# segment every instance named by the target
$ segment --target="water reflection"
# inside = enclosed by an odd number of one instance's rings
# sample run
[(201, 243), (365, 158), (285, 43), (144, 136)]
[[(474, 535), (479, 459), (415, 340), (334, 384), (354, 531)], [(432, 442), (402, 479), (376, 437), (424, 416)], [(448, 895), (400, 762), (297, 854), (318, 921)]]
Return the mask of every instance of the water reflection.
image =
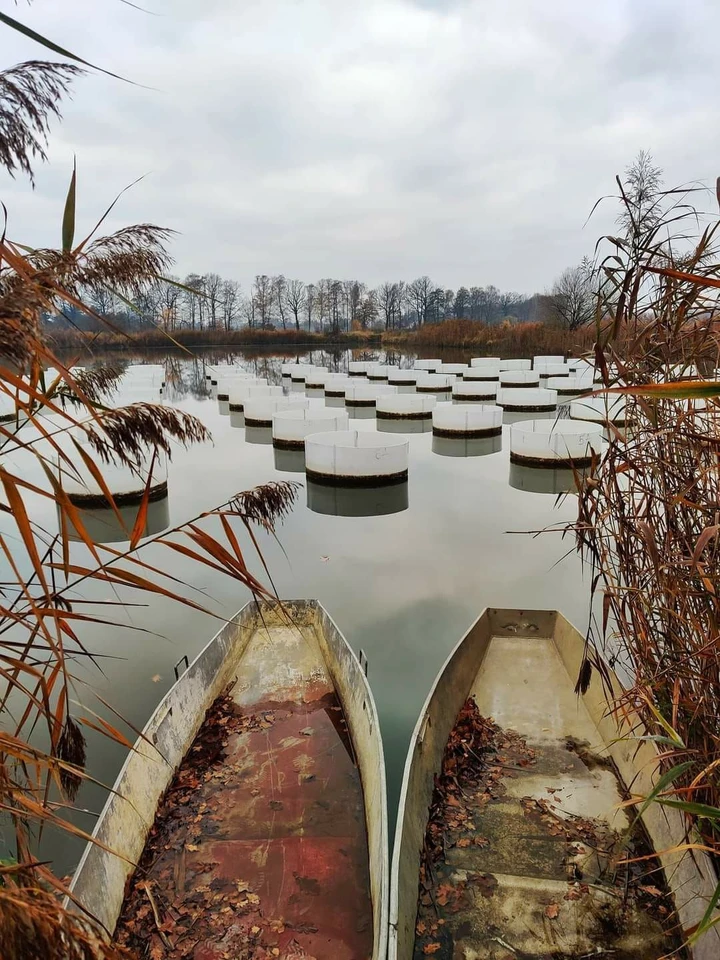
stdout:
[(392, 419), (378, 418), (377, 424), (377, 431), (398, 434), (417, 434), (432, 432), (432, 418), (422, 419), (400, 418)]
[(376, 411), (375, 404), (371, 406), (347, 406), (347, 411), (350, 419), (375, 419), (376, 415)]
[(246, 426), (245, 431), (245, 438), (246, 442), (253, 444), (272, 445), (272, 427), (262, 427)]
[(274, 447), (274, 461), (275, 469), (281, 472), (304, 473), (305, 469), (305, 456), (304, 449), (285, 449)]
[(318, 484), (308, 480), (306, 484), (308, 508), (315, 513), (343, 517), (358, 517), (381, 516), (399, 513), (409, 508), (408, 482), (378, 487), (342, 487)]
[[(535, 493), (548, 494), (577, 493), (577, 488), (575, 475), (571, 469), (565, 468), (544, 468), (530, 467), (510, 462), (509, 485), (516, 489)], [(578, 476), (582, 477), (586, 474), (582, 471), (578, 471)]]
[(244, 428), (245, 424), (244, 411), (229, 411), (230, 426), (233, 428)]
[(555, 419), (558, 415), (557, 410), (543, 411), (520, 411), (504, 410), (503, 415), (503, 423), (510, 424), (520, 422), (524, 420), (541, 419)]
[(345, 400), (344, 396), (338, 397), (329, 396), (325, 395), (325, 405), (328, 407), (334, 407), (345, 408)]
[[(129, 540), (129, 533), (133, 530), (138, 514), (138, 505), (122, 505), (118, 507), (119, 518), (110, 506), (88, 508), (76, 507), (86, 533), (94, 543), (115, 543)], [(170, 525), (169, 496), (161, 499), (149, 502), (146, 517), (146, 522), (142, 536), (146, 537), (158, 534)], [(70, 540), (79, 542), (83, 539), (69, 520)]]
[(218, 401), (218, 411), (221, 416), (229, 416), (230, 411), (228, 406), (230, 406), (229, 401)]
[(433, 435), (432, 442), (432, 451), (436, 454), (448, 457), (478, 457), (499, 452), (502, 448), (502, 436), (498, 436), (482, 438), (447, 438)]

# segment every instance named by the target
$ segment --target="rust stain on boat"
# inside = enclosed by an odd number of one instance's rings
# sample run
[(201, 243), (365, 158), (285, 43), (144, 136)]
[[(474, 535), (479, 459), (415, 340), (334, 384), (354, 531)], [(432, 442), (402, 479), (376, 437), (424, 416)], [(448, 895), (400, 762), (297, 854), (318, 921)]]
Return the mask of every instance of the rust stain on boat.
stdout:
[[(302, 639), (289, 650), (288, 661), (278, 667), (269, 666), (256, 686), (253, 681), (269, 637), (250, 645), (240, 684), (217, 700), (164, 797), (140, 866), (132, 880), (115, 939), (153, 960), (183, 958), (194, 960), (292, 960), (369, 960), (374, 947), (368, 851), (362, 786), (343, 712), (331, 682)], [(257, 691), (265, 689), (263, 699), (255, 699)]]

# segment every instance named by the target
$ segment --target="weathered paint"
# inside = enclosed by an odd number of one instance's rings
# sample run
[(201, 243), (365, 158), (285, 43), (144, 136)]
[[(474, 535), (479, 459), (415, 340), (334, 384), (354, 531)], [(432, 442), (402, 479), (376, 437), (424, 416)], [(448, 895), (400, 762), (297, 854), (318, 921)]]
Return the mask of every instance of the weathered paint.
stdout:
[[(519, 802), (523, 797), (548, 798), (548, 786), (558, 791), (558, 809), (591, 817), (608, 836), (625, 824), (625, 814), (618, 810), (622, 786), (605, 764), (588, 764), (566, 746), (586, 742), (592, 752), (613, 762), (623, 781), (640, 794), (651, 792), (658, 765), (654, 745), (616, 738), (629, 735), (610, 714), (601, 681), (594, 676), (587, 693), (579, 698), (572, 692), (583, 655), (584, 638), (556, 612), (486, 611), (455, 648), (439, 675), (416, 726), (405, 769), (393, 857), (390, 910), (389, 960), (410, 960), (413, 956), (420, 858), (436, 772), (440, 769), (447, 740), (463, 702), (472, 694), (482, 714), (523, 735), (536, 751), (538, 763), (507, 781), (508, 794), (502, 802), (479, 811), (473, 819), (480, 834), (491, 838), (490, 846), (453, 850), (448, 858), (457, 874), (491, 874), (498, 882), (493, 897), (477, 896), (456, 928), (444, 934), (452, 946), (454, 960), (477, 960), (514, 955), (504, 944), (509, 943), (519, 956), (575, 957), (590, 954), (602, 943), (604, 915), (613, 906), (608, 891), (592, 891), (591, 901), (566, 901), (568, 861), (556, 840), (529, 822)], [(707, 857), (664, 852), (683, 839), (682, 819), (654, 804), (643, 815), (644, 826), (660, 858), (684, 930), (699, 922), (715, 887), (715, 877)], [(643, 958), (663, 955), (662, 931), (645, 915), (636, 909), (613, 946), (613, 956)], [(713, 929), (691, 949), (694, 960), (716, 960), (720, 954), (720, 933)], [(591, 878), (603, 868), (590, 855), (580, 865)], [(559, 917), (549, 922), (543, 911), (549, 902), (560, 906)]]
[[(367, 680), (354, 654), (325, 611), (315, 601), (296, 601), (279, 608), (249, 604), (214, 638), (161, 703), (143, 732), (169, 761), (164, 763), (139, 739), (114, 788), (134, 804), (111, 796), (100, 818), (94, 835), (133, 862), (139, 859), (160, 798), (201, 725), (206, 710), (229, 681), (235, 680), (232, 696), (244, 714), (274, 710), (274, 722), (269, 728), (231, 737), (226, 761), (232, 771), (221, 795), (211, 798), (219, 811), (214, 830), (187, 856), (213, 862), (217, 883), (241, 879), (257, 886), (260, 899), (274, 903), (281, 917), (309, 920), (306, 933), (293, 932), (296, 939), (305, 938), (306, 953), (321, 960), (385, 960), (387, 931), (387, 838), (384, 763), (375, 707)], [(132, 865), (90, 844), (73, 879), (73, 895), (110, 930), (114, 930)]]

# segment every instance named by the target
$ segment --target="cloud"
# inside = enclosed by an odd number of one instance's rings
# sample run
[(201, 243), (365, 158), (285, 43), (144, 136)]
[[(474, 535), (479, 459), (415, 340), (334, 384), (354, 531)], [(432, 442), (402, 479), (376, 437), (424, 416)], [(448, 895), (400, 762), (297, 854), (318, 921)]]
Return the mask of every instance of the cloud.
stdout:
[[(582, 227), (596, 198), (613, 190), (613, 179), (642, 147), (652, 149), (669, 183), (714, 177), (720, 135), (715, 118), (712, 41), (720, 25), (720, 11), (704, 0), (688, 0), (679, 23), (676, 8), (664, 0), (609, 0), (595, 7), (559, 0), (540, 5), (532, 0), (253, 0), (147, 0), (158, 16), (148, 16), (109, 0), (37, 1), (17, 16), (88, 58), (151, 89), (93, 75), (79, 81), (62, 125), (54, 129), (50, 165), (39, 171), (37, 191), (7, 179), (2, 194), (11, 211), (11, 233), (28, 243), (56, 243), (73, 153), (79, 158), (81, 213), (89, 226), (125, 183), (148, 174), (120, 203), (111, 225), (137, 220), (159, 222), (181, 231), (174, 246), (179, 272), (214, 270), (248, 284), (256, 273), (283, 273), (309, 280), (329, 276), (378, 282), (429, 273), (443, 287), (486, 283), (527, 292), (547, 287), (558, 272), (592, 250), (597, 235), (612, 225), (611, 207)], [(0, 39), (3, 64), (38, 56), (39, 48), (5, 30)]]

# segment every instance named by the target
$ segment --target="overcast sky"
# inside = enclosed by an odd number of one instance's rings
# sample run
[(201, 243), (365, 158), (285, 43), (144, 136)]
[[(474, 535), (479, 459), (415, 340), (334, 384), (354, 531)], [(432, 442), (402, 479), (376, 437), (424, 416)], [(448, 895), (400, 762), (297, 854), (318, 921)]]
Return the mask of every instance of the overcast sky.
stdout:
[[(372, 284), (428, 274), (441, 286), (494, 284), (523, 292), (545, 289), (562, 269), (592, 251), (596, 237), (612, 224), (612, 207), (583, 226), (595, 199), (614, 190), (614, 178), (641, 148), (651, 149), (669, 184), (699, 179), (711, 182), (720, 171), (719, 74), (720, 4), (713, 0), (605, 0), (594, 4), (569, 0), (142, 0), (156, 15), (143, 14), (116, 0), (34, 0), (32, 7), (0, 0), (0, 8), (90, 60), (154, 89), (142, 89), (97, 74), (78, 80), (63, 123), (53, 126), (49, 164), (38, 169), (36, 190), (3, 174), (2, 198), (10, 210), (10, 236), (27, 243), (56, 246), (73, 153), (78, 155), (81, 222), (89, 227), (120, 188), (143, 174), (147, 178), (123, 198), (111, 226), (142, 220), (169, 226), (180, 232), (173, 244), (178, 273), (214, 271), (248, 285), (256, 273), (366, 280)], [(2, 65), (44, 56), (41, 48), (2, 27), (0, 49)]]

